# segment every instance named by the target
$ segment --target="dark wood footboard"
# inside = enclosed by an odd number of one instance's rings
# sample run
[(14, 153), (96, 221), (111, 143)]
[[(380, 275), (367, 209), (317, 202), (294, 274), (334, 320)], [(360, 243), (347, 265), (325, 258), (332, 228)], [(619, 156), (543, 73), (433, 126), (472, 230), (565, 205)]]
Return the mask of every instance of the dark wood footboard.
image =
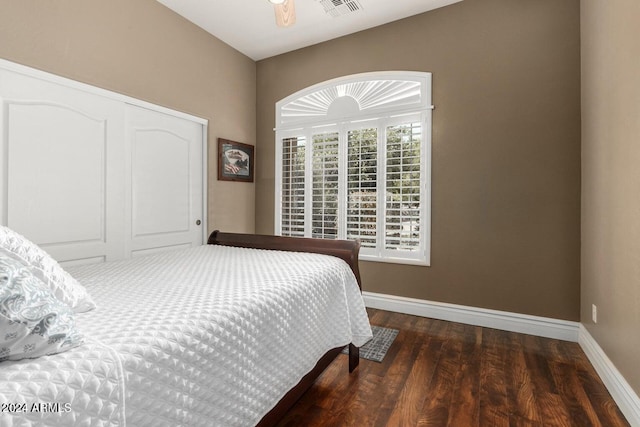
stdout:
[[(233, 233), (227, 233), (216, 230), (208, 238), (208, 244), (262, 249), (316, 253), (334, 256), (343, 259), (351, 268), (357, 280), (359, 286), (362, 291), (360, 274), (358, 264), (358, 256), (360, 248), (360, 241), (316, 239)], [(275, 425), (315, 381), (320, 374), (324, 371), (340, 352), (342, 348), (337, 348), (329, 351), (321, 358), (313, 369), (293, 388), (286, 394), (272, 410), (263, 417), (258, 426), (263, 427)], [(359, 348), (349, 344), (349, 372), (353, 372), (359, 364)]]

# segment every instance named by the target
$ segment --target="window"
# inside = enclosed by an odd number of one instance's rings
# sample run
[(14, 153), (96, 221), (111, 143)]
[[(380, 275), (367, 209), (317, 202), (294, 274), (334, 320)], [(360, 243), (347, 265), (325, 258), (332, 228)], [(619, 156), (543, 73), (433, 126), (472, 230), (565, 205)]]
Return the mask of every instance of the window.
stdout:
[(361, 243), (361, 259), (366, 260), (429, 265), (430, 223), (431, 87), (431, 73), (392, 72), (362, 74), (329, 81), (298, 92), (276, 104), (276, 234), (290, 236), (335, 239), (359, 239)]

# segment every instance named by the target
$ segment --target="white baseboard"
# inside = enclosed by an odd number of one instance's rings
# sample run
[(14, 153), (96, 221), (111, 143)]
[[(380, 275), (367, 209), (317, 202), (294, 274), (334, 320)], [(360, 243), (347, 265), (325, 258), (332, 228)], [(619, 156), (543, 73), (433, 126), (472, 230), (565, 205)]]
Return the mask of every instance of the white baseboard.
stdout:
[(599, 375), (611, 395), (631, 426), (640, 427), (640, 398), (634, 391), (603, 350), (583, 325), (580, 325), (579, 341), (578, 342)]
[(576, 322), (487, 309), (437, 302), (370, 292), (363, 292), (363, 298), (367, 307), (407, 314), (480, 326), (574, 342), (578, 341), (580, 323)]

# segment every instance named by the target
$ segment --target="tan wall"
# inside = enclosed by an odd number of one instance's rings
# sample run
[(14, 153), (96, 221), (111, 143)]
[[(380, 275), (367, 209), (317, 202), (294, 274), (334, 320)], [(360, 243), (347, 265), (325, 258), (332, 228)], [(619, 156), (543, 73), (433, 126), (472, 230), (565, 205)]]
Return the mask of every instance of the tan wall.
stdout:
[(255, 221), (255, 184), (216, 181), (217, 138), (222, 137), (251, 144), (255, 144), (255, 62), (182, 18), (154, 0), (115, 0), (111, 1), (85, 0), (60, 0), (52, 1), (30, 0), (0, 0), (0, 57), (59, 75), (209, 119), (209, 227), (236, 231), (253, 232)]
[[(583, 0), (581, 4), (582, 60), (582, 195), (582, 322), (638, 394), (640, 390), (640, 214), (640, 45), (640, 27), (638, 23), (640, 4), (637, 0)], [(591, 305), (596, 303), (598, 310), (598, 323), (594, 324), (591, 318)]]
[(424, 14), (258, 62), (257, 71), (257, 117), (258, 159), (256, 202), (256, 232), (272, 234), (274, 227), (274, 102), (306, 87), (342, 75), (379, 70), (413, 70), (433, 72), (433, 99), (436, 106), (433, 117), (432, 248), (432, 267), (361, 262), (364, 290), (572, 320), (579, 320), (580, 230), (580, 97), (579, 0), (470, 0)]

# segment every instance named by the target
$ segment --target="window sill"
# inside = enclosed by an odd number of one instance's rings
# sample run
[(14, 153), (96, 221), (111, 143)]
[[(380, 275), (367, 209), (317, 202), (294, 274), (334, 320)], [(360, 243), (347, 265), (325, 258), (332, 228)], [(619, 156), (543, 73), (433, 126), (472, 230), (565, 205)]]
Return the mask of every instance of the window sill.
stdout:
[(362, 252), (359, 256), (359, 261), (380, 262), (384, 263), (403, 264), (408, 265), (423, 266), (427, 267), (430, 266), (430, 262), (427, 260), (412, 259), (400, 258), (389, 258), (391, 257), (383, 258), (370, 255), (363, 255)]

